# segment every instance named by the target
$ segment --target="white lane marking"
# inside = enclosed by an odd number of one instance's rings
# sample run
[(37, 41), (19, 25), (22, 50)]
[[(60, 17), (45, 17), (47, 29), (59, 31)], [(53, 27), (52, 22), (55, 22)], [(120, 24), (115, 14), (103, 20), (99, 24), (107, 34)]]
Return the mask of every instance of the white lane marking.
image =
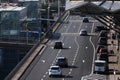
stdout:
[[(68, 27), (65, 32), (66, 34), (70, 28), (70, 27)], [(64, 37), (60, 40), (63, 41), (65, 37), (66, 36), (62, 36)], [(71, 27), (72, 23), (70, 23), (70, 25)]]
[[(77, 35), (74, 40), (77, 46), (76, 52), (74, 58), (72, 62), (72, 66), (73, 66), (77, 57), (79, 49), (79, 45), (77, 41)], [(78, 32), (79, 34), (82, 24), (82, 22), (79, 27)], [(69, 75), (70, 75), (72, 71), (71, 67), (70, 70), (68, 74)], [(64, 79), (64, 78), (63, 77), (63, 79)]]
[(60, 49), (57, 54), (55, 58), (52, 63), (53, 66), (54, 64), (56, 60), (56, 59), (61, 52), (61, 49)]
[(70, 69), (70, 72), (72, 72), (72, 69)]
[(82, 60), (83, 63), (85, 63), (85, 60)]
[[(76, 58), (78, 54), (79, 49), (79, 45), (77, 41), (77, 37), (74, 38), (76, 39), (74, 39), (77, 46), (76, 52), (73, 60), (72, 65), (76, 64), (75, 63)], [(82, 24), (81, 22), (80, 29), (79, 27), (78, 32), (80, 31)]]
[(68, 74), (69, 76), (71, 74), (71, 70)]
[[(92, 68), (91, 75), (93, 73), (94, 67), (94, 63), (93, 65), (95, 58), (95, 47), (92, 41), (92, 37), (90, 35), (90, 41), (93, 47), (94, 51), (93, 60), (92, 64)], [(91, 33), (93, 32), (94, 23), (93, 22)]]
[[(55, 62), (56, 58), (57, 58), (61, 51), (61, 49), (60, 49), (57, 54), (54, 60), (53, 61), (51, 66), (53, 66)], [(65, 33), (68, 32), (68, 31), (70, 27), (66, 29)], [(60, 40), (63, 41), (64, 39), (64, 35), (63, 38)], [(71, 24), (70, 23), (70, 25), (71, 25)], [(49, 69), (48, 70), (49, 72)], [(46, 75), (47, 75), (47, 74), (46, 73)]]
[(54, 47), (50, 47), (53, 49), (54, 49)]
[(61, 33), (61, 35), (66, 35), (69, 36), (67, 35), (71, 36), (69, 35), (74, 36), (76, 35), (76, 36), (80, 34), (78, 33), (74, 33), (68, 32), (70, 33)]
[(45, 63), (45, 60), (40, 60), (44, 63)]
[[(79, 47), (80, 49), (78, 42), (77, 41), (77, 37), (74, 38), (76, 39), (74, 39), (77, 46), (77, 47), (74, 58), (72, 63), (72, 67), (74, 65), (79, 51)], [(78, 33), (79, 32), (82, 25), (82, 24), (81, 22), (80, 28), (78, 29)], [(69, 74), (70, 75), (72, 71), (72, 69), (70, 69)]]
[(43, 78), (40, 80), (45, 80)]
[(87, 45), (85, 48), (88, 49)]
[(47, 75), (42, 76), (45, 78), (46, 76)]
[(45, 44), (43, 48), (40, 52), (39, 55), (41, 55), (45, 49), (46, 47), (46, 46)]
[[(61, 51), (61, 49), (60, 49), (57, 54), (55, 58), (52, 63), (53, 66), (54, 64), (56, 59), (60, 53)], [(69, 27), (68, 27), (65, 32), (65, 33), (68, 32), (69, 28), (71, 27)], [(60, 40), (63, 41), (64, 39), (64, 35), (63, 38)], [(71, 23), (70, 23), (70, 26), (73, 24)], [(65, 20), (69, 17), (68, 15), (67, 18)], [(46, 76), (48, 73), (47, 71)], [(64, 78), (62, 79), (64, 80)], [(49, 72), (49, 69), (48, 70)], [(43, 77), (44, 77), (44, 76), (43, 75)]]
[(58, 55), (61, 51), (61, 48), (58, 52)]
[(68, 47), (71, 48), (71, 46)]

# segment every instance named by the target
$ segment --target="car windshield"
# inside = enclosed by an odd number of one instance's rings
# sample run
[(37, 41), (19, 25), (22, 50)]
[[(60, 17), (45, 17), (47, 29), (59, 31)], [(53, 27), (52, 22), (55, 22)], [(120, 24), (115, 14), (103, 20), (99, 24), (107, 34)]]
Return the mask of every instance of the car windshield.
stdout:
[(59, 68), (57, 67), (53, 67), (50, 69), (55, 70), (59, 70)]
[(105, 63), (95, 63), (95, 66), (105, 66)]

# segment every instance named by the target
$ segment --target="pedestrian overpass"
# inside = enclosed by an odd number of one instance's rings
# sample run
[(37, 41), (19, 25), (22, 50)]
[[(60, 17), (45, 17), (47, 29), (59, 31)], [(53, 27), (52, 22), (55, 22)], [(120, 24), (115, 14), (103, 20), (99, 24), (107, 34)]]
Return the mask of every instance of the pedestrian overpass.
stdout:
[[(64, 14), (60, 16), (60, 17), (55, 23), (52, 27), (53, 27), (53, 31), (54, 33), (57, 28), (61, 23), (58, 21), (63, 20), (71, 13), (75, 15), (83, 15), (90, 16), (96, 19), (105, 25), (119, 33), (120, 33), (120, 26), (119, 28), (120, 24), (119, 22), (120, 14), (119, 16), (120, 10), (120, 1), (100, 1), (96, 2), (98, 1), (91, 2), (85, 1), (87, 2), (83, 1), (73, 1), (67, 0), (66, 3), (66, 10)], [(24, 58), (16, 67), (6, 78), (5, 80), (19, 80), (19, 79), (23, 74), (29, 66), (39, 53), (44, 47), (44, 45), (40, 43), (42, 43), (44, 41), (46, 40), (45, 36), (42, 41), (38, 42), (27, 54)]]

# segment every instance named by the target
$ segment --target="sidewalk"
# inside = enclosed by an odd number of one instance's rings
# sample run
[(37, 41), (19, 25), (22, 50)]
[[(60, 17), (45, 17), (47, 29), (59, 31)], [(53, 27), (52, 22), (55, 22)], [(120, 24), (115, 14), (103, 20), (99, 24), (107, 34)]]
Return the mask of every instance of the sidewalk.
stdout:
[[(118, 40), (114, 39), (111, 38), (112, 34), (111, 36), (111, 33), (115, 33), (112, 31), (110, 31), (110, 33), (108, 36), (108, 51), (112, 50), (115, 52), (113, 54), (109, 54), (109, 59), (108, 57), (109, 63), (108, 62), (109, 73), (109, 77), (108, 75), (109, 80), (116, 80), (120, 80), (120, 52), (118, 50), (117, 52), (118, 44)], [(113, 40), (113, 44), (111, 43)], [(118, 78), (119, 78), (119, 79), (118, 79)]]

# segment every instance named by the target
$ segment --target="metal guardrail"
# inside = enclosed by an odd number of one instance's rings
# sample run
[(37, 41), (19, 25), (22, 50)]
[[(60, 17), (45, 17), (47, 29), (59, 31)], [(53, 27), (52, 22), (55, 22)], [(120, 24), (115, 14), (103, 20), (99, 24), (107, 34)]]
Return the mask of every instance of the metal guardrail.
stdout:
[[(18, 71), (20, 68), (21, 66), (22, 68), (22, 66), (30, 56), (34, 51), (42, 42), (46, 37), (46, 34), (49, 33), (50, 30), (48, 31), (47, 32), (41, 39), (41, 40), (37, 42), (37, 44), (32, 47), (32, 48), (25, 56), (17, 65), (9, 74), (4, 80), (11, 80), (12, 77), (15, 76), (15, 75)], [(69, 15), (69, 11), (65, 11), (59, 18), (51, 27), (53, 30), (54, 33), (60, 25), (61, 23), (58, 21), (62, 21)], [(39, 51), (40, 52), (42, 49)], [(30, 65), (30, 64), (29, 63), (29, 65)], [(21, 74), (21, 76), (22, 76), (22, 75)], [(20, 77), (19, 76), (19, 78), (20, 78)]]

